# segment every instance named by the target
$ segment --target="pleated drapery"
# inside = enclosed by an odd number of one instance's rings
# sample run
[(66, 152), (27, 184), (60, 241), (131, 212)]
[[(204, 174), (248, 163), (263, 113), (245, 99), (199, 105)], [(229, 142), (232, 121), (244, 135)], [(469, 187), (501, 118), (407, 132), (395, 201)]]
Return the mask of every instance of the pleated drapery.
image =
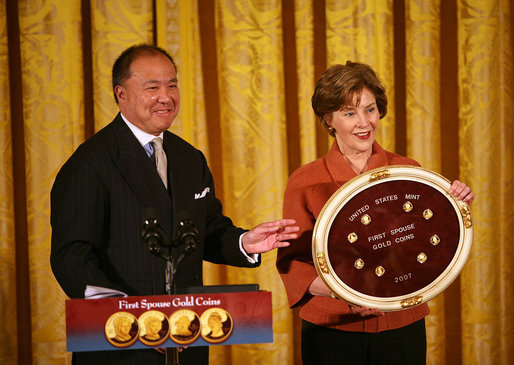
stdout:
[[(380, 123), (377, 139), (385, 148), (418, 160), (424, 167), (469, 184), (477, 197), (473, 205), (474, 239), (471, 255), (459, 278), (445, 292), (430, 302), (431, 313), (427, 320), (428, 364), (514, 364), (514, 226), (513, 222), (514, 92), (513, 58), (514, 42), (514, 6), (510, 0), (77, 0), (1, 0), (0, 13), (0, 233), (0, 364), (70, 364), (71, 354), (66, 352), (64, 302), (66, 297), (55, 280), (49, 266), (51, 228), (49, 222), (49, 192), (58, 169), (82, 141), (109, 123), (117, 111), (111, 88), (111, 66), (118, 54), (133, 43), (152, 42), (168, 50), (177, 62), (182, 111), (170, 129), (206, 153), (214, 176), (217, 192), (224, 205), (224, 211), (238, 225), (249, 228), (261, 222), (281, 218), (283, 192), (289, 175), (294, 169), (326, 153), (332, 141), (316, 123), (309, 101), (317, 78), (330, 65), (350, 60), (368, 63), (377, 71), (387, 87), (389, 100), (388, 115)], [(259, 283), (261, 289), (272, 291), (274, 343), (210, 347), (212, 364), (301, 364), (298, 315), (288, 307), (284, 289), (274, 266), (276, 253), (263, 254), (263, 263), (259, 269), (245, 269), (205, 264), (206, 284)]]

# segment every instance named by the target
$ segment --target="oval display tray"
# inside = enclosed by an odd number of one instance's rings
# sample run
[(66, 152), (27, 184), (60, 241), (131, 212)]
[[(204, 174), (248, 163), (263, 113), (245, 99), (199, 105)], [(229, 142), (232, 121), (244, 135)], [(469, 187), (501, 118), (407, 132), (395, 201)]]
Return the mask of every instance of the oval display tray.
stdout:
[(326, 203), (319, 215), (313, 233), (312, 249), (314, 262), (318, 274), (335, 296), (357, 305), (388, 311), (401, 310), (429, 301), (446, 289), (458, 276), (467, 260), (472, 246), (473, 228), (469, 206), (449, 194), (450, 181), (438, 174), (420, 167), (394, 165), (373, 170), (355, 177), (337, 190)]

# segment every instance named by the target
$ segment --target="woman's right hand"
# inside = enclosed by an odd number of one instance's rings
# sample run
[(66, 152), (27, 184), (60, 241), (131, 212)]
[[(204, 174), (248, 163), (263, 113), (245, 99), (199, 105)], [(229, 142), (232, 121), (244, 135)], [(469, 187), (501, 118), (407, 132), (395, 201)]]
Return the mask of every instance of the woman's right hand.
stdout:
[(319, 276), (317, 276), (310, 285), (309, 288), (309, 293), (312, 295), (331, 297), (331, 292), (328, 287), (327, 287)]

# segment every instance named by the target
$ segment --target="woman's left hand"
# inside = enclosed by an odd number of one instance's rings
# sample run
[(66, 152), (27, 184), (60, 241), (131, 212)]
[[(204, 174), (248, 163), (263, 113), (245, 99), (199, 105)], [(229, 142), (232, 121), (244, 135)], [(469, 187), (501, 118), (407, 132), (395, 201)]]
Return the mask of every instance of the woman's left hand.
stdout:
[(362, 317), (374, 316), (377, 317), (383, 316), (386, 314), (385, 313), (375, 308), (371, 308), (358, 306), (351, 304), (349, 304), (350, 311), (354, 314), (358, 314)]
[(457, 199), (467, 203), (470, 207), (475, 197), (472, 191), (473, 190), (464, 183), (458, 180), (454, 180), (451, 185), (449, 192), (452, 196), (456, 197)]

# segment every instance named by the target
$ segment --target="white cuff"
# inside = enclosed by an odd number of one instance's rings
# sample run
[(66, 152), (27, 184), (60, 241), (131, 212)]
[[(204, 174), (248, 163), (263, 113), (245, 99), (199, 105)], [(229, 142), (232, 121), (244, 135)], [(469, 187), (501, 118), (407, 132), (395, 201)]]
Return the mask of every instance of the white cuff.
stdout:
[(242, 245), (242, 238), (246, 233), (246, 232), (242, 234), (239, 239), (239, 246), (240, 250), (246, 257), (248, 261), (249, 262), (253, 264), (257, 263), (259, 259), (259, 254), (252, 254), (248, 255), (244, 249)]

